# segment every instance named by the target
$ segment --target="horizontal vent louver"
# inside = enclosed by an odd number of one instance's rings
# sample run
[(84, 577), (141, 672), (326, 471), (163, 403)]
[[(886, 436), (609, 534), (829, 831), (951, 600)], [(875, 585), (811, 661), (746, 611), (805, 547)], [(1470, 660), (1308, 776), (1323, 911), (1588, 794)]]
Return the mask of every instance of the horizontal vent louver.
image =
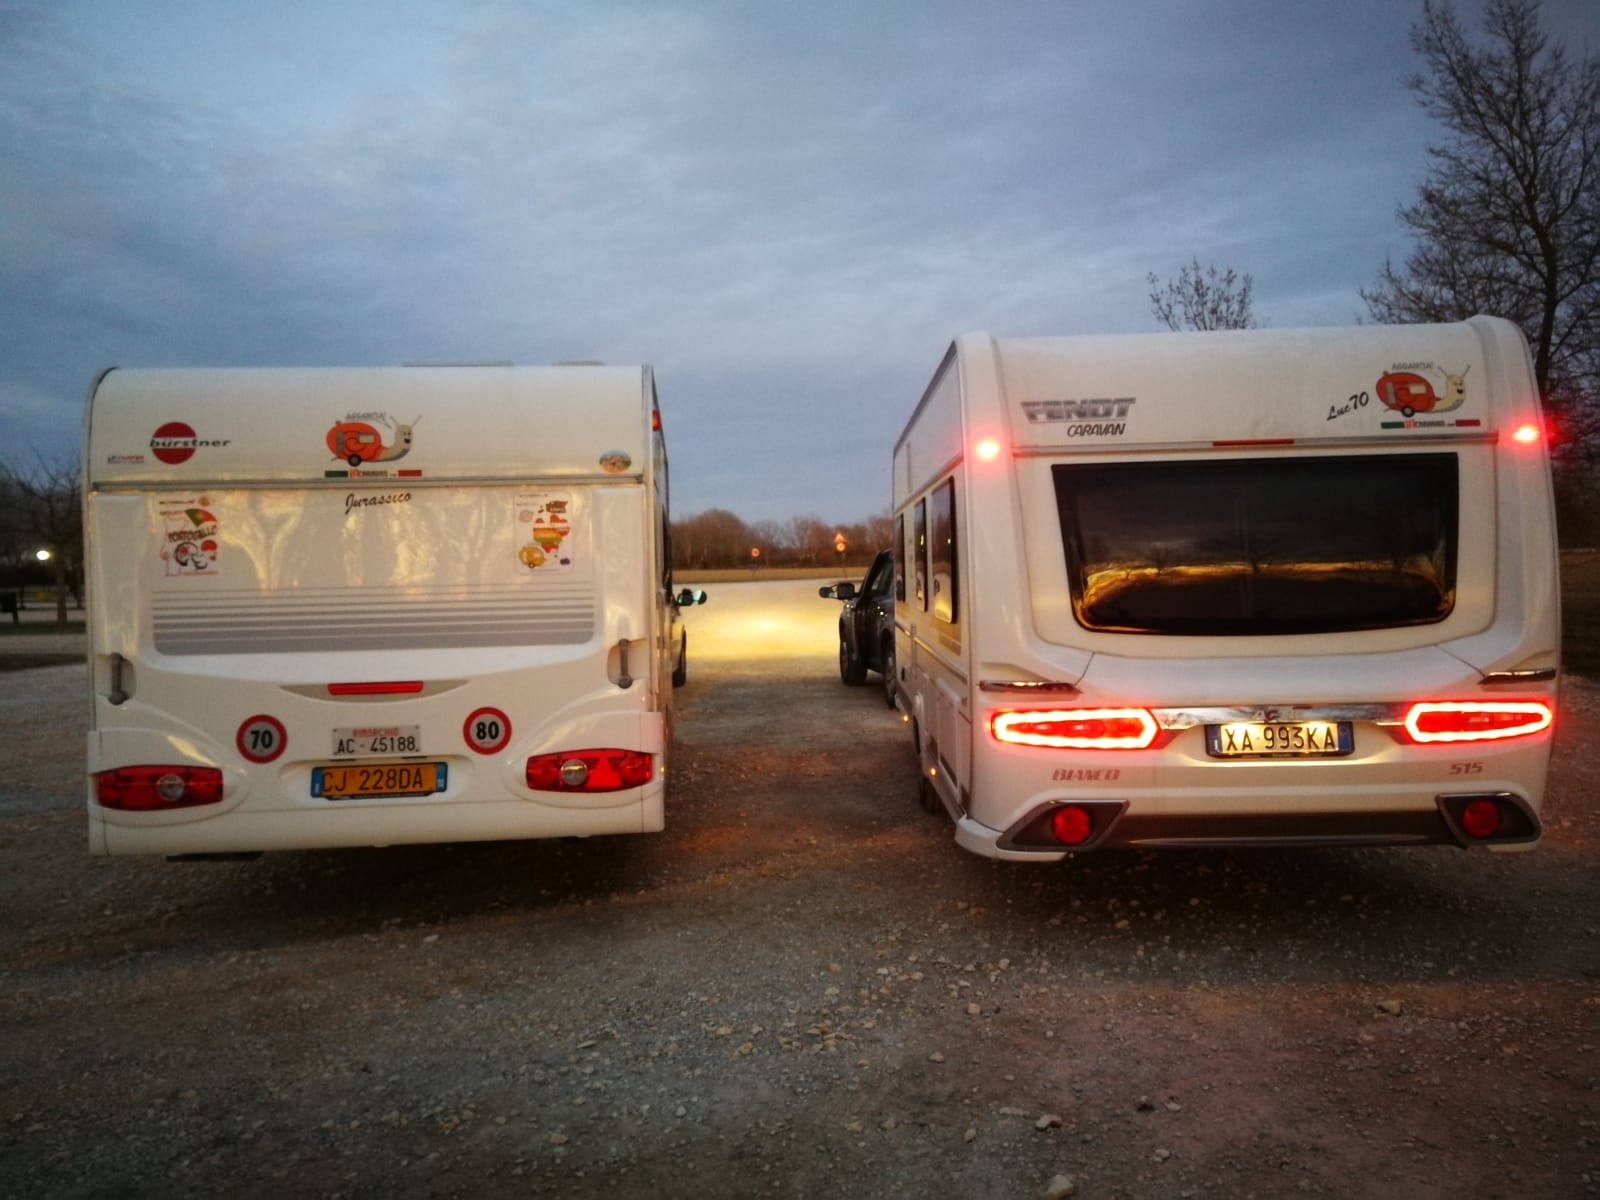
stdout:
[(171, 655), (326, 652), (331, 651), (450, 649), (582, 644), (594, 637), (595, 599), (592, 584), (542, 584), (538, 587), (504, 587), (473, 590), (438, 588), (297, 589), (292, 591), (210, 591), (188, 595), (158, 595), (153, 602), (153, 634), (156, 651)]

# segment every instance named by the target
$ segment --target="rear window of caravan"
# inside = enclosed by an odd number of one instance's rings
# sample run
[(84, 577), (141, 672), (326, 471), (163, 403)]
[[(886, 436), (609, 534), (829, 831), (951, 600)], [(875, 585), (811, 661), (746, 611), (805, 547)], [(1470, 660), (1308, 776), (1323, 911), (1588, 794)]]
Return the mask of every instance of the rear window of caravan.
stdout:
[(1457, 456), (1447, 452), (1108, 464), (1055, 464), (1052, 469), (1074, 616), (1086, 629), (1116, 633), (1216, 636), (1313, 634), (1424, 625), (1446, 620), (1456, 603), (1459, 489)]

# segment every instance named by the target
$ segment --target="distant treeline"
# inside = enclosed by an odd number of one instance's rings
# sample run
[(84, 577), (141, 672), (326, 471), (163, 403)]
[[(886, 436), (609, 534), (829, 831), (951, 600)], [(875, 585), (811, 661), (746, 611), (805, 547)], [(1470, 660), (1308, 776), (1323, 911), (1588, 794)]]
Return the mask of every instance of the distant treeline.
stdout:
[[(868, 561), (874, 553), (891, 546), (893, 525), (887, 513), (851, 524), (831, 524), (811, 515), (783, 521), (746, 522), (727, 510), (713, 509), (672, 522), (673, 564), (676, 569), (718, 569), (759, 565), (770, 567), (800, 567), (823, 566), (845, 560), (853, 564)], [(838, 538), (842, 535), (845, 549), (842, 555), (838, 548)]]

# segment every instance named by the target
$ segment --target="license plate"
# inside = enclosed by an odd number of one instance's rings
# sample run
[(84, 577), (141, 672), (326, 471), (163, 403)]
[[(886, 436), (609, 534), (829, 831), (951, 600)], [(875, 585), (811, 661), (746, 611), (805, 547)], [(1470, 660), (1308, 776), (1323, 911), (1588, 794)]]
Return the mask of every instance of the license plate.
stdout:
[(1354, 748), (1351, 722), (1315, 721), (1287, 722), (1235, 722), (1206, 726), (1207, 750), (1212, 757), (1227, 758), (1271, 757), (1278, 758), (1325, 757), (1348, 755)]
[(339, 758), (355, 757), (411, 755), (420, 754), (420, 727), (415, 725), (373, 727), (339, 727), (332, 731), (332, 755)]
[(440, 761), (396, 764), (343, 764), (314, 767), (311, 776), (311, 795), (315, 798), (338, 800), (358, 798), (388, 798), (425, 796), (445, 791), (447, 784), (447, 764)]

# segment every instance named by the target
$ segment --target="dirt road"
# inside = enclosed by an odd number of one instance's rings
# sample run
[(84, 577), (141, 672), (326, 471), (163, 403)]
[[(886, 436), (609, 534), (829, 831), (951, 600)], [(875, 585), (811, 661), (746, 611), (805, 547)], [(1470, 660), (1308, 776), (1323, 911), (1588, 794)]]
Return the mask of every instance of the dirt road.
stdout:
[(835, 674), (832, 605), (808, 583), (720, 585), (690, 617), (691, 682), (681, 693), (667, 834), (649, 838), (284, 854), (231, 865), (88, 859), (81, 808), (83, 668), (67, 666), (1, 675), (0, 814), (0, 1178), (15, 1196), (107, 1195), (1012, 1197), (1077, 1196), (1600, 1196), (1600, 822), (1595, 813), (1600, 687), (1567, 685), (1544, 843), (1531, 855), (1491, 857), (1446, 849), (1105, 855), (1050, 868), (991, 865), (955, 848), (948, 825), (917, 810), (908, 737), (875, 688), (844, 689)]

